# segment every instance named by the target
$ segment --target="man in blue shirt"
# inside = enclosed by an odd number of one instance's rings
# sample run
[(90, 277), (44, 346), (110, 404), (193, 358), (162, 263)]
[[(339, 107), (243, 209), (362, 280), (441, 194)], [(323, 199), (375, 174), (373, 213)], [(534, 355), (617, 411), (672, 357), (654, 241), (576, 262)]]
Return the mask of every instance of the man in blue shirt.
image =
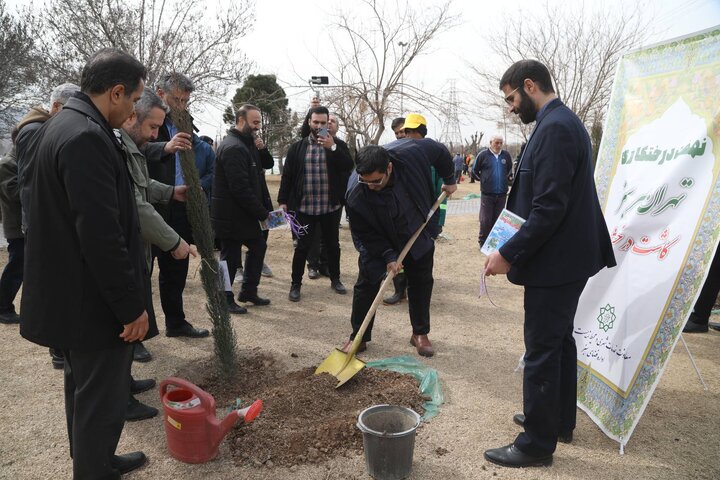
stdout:
[(506, 150), (502, 150), (503, 140), (502, 136), (496, 134), (490, 137), (490, 148), (478, 153), (472, 172), (472, 176), (480, 181), (481, 197), (481, 205), (479, 215), (480, 228), (478, 240), (480, 247), (482, 247), (492, 227), (505, 206), (509, 181), (512, 174), (512, 158)]
[(464, 165), (465, 165), (464, 158), (459, 154), (461, 153), (456, 153), (453, 159), (455, 174), (457, 184), (460, 182)]
[[(168, 114), (159, 130), (156, 141), (145, 144), (142, 152), (148, 160), (148, 169), (150, 177), (155, 180), (170, 185), (185, 185), (180, 163), (180, 151), (193, 150), (202, 188), (207, 196), (211, 188), (214, 170), (215, 154), (211, 147), (194, 135), (178, 131)], [(153, 256), (158, 259), (159, 275), (159, 291), (162, 308), (165, 315), (166, 333), (168, 337), (183, 337), (199, 338), (209, 336), (209, 330), (201, 328), (196, 328), (186, 320), (183, 304), (183, 296), (188, 270), (188, 259), (174, 259), (172, 254), (153, 247)], [(185, 75), (177, 72), (164, 74), (158, 81), (157, 95), (173, 110), (186, 110), (190, 97), (195, 88), (191, 79)], [(189, 243), (193, 243), (193, 237), (185, 203), (172, 201), (167, 205), (154, 205), (167, 224)], [(136, 349), (135, 360), (146, 361), (150, 358), (144, 351)]]

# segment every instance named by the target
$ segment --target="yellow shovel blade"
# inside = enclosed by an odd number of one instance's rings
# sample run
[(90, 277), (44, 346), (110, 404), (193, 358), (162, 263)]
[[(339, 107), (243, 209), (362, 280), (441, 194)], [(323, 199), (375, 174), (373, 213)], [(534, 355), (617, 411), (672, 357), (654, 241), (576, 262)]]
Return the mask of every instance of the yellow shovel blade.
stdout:
[(328, 373), (336, 377), (339, 381), (336, 388), (342, 385), (365, 367), (365, 363), (353, 355), (349, 359), (349, 355), (338, 349), (334, 349), (331, 353), (316, 369), (315, 374)]

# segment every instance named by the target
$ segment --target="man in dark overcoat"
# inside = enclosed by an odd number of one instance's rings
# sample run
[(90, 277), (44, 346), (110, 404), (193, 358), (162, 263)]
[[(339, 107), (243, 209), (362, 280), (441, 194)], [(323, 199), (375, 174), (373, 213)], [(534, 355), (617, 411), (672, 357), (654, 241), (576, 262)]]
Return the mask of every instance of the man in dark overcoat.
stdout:
[[(216, 237), (221, 241), (221, 259), (227, 262), (229, 278), (232, 283), (238, 268), (241, 264), (241, 246), (248, 248), (241, 289), (237, 300), (263, 306), (269, 305), (270, 300), (258, 296), (258, 290), (267, 244), (267, 229), (261, 229), (260, 221), (267, 219), (273, 207), (265, 179), (265, 170), (273, 167), (274, 159), (257, 134), (263, 124), (260, 110), (254, 105), (244, 104), (236, 112), (236, 124), (218, 146), (217, 151), (215, 174), (212, 192), (211, 215)], [(246, 313), (246, 309), (234, 303), (233, 292), (228, 292), (228, 305), (230, 312), (239, 314)]]
[(74, 479), (115, 478), (144, 464), (147, 459), (141, 451), (119, 457), (115, 452), (123, 426), (130, 388), (130, 368), (134, 342), (157, 333), (148, 331), (152, 303), (134, 196), (121, 145), (114, 131), (131, 115), (144, 87), (146, 68), (132, 56), (117, 49), (102, 49), (90, 57), (82, 72), (81, 92), (67, 102), (66, 107), (41, 127), (31, 145), (34, 167), (28, 181), (32, 184), (29, 221), (26, 233), (26, 249), (20, 335), (34, 343), (62, 350), (64, 354), (65, 401)]

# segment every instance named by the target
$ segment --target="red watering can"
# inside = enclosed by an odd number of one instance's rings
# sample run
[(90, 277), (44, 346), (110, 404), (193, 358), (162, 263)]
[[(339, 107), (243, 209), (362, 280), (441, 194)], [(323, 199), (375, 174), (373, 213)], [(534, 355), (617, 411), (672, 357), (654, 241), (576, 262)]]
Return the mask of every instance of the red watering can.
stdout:
[[(168, 449), (174, 458), (187, 463), (203, 463), (216, 457), (220, 443), (231, 427), (241, 420), (248, 424), (262, 411), (262, 401), (258, 399), (247, 408), (234, 410), (221, 421), (215, 417), (215, 400), (211, 395), (188, 381), (174, 377), (170, 377), (160, 383), (160, 394), (163, 406), (163, 413)], [(167, 389), (171, 386), (177, 388)]]

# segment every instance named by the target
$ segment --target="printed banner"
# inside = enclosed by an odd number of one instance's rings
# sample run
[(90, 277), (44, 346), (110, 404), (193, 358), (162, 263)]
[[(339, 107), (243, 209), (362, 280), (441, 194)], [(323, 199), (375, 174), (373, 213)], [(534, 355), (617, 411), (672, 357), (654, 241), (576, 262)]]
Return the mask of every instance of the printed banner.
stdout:
[(595, 178), (618, 265), (602, 271), (590, 280), (580, 299), (574, 333), (578, 350), (578, 404), (609, 437), (626, 444), (650, 399), (702, 286), (720, 238), (720, 184), (717, 179), (720, 168), (720, 105), (717, 94), (720, 89), (720, 28), (625, 55), (618, 67), (596, 170)]

